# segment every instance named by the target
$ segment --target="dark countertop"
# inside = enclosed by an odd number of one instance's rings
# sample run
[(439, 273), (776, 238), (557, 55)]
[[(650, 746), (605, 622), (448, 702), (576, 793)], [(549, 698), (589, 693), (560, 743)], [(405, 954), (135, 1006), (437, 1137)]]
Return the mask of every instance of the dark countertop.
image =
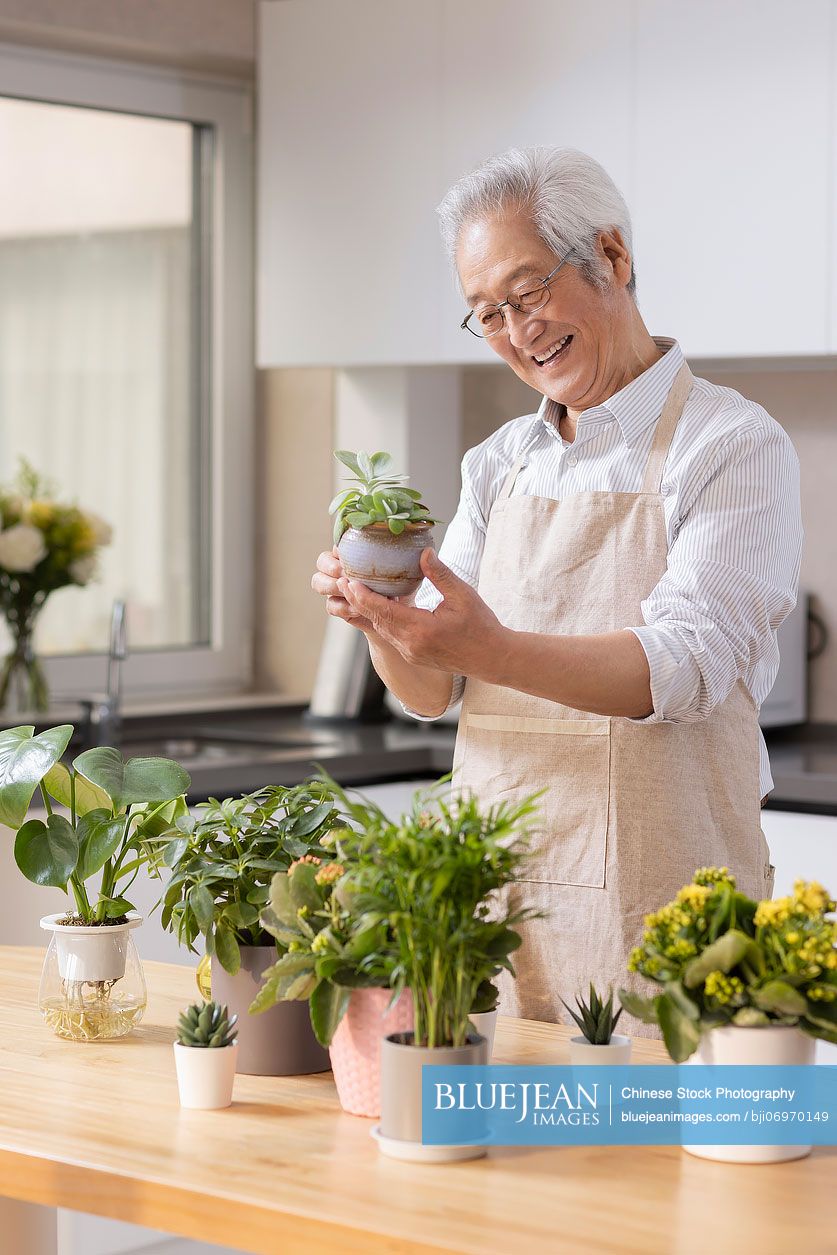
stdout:
[(765, 733), (775, 787), (768, 803), (768, 808), (837, 815), (837, 725), (825, 724), (806, 724), (796, 728), (774, 729)]
[(148, 718), (132, 717), (124, 721), (120, 747), (126, 757), (144, 754), (160, 754), (178, 760), (192, 776), (190, 802), (252, 791), (266, 784), (295, 785), (321, 767), (345, 786), (445, 775), (451, 770), (456, 729), (449, 725), (437, 725), (391, 719), (378, 723), (308, 721), (303, 708), (276, 707), (234, 711), (222, 710)]
[[(456, 729), (449, 723), (410, 722), (392, 717), (377, 723), (308, 721), (303, 704), (291, 705), (278, 698), (274, 705), (261, 699), (251, 707), (207, 702), (201, 710), (146, 714), (133, 712), (124, 719), (121, 742), (124, 755), (159, 754), (179, 760), (192, 775), (191, 801), (251, 791), (266, 784), (296, 785), (321, 765), (344, 786), (443, 776), (451, 770)], [(837, 725), (812, 724), (765, 731), (775, 785), (768, 808), (837, 815)], [(38, 727), (56, 722), (50, 718)]]

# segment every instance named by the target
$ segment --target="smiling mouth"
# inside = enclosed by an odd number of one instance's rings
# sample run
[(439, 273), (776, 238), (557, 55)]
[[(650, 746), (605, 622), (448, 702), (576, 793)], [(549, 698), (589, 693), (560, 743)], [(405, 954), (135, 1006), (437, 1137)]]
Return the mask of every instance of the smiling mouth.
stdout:
[(567, 352), (573, 340), (573, 336), (570, 334), (565, 336), (548, 349), (543, 353), (536, 355), (532, 355), (532, 361), (539, 367), (545, 367), (554, 363)]

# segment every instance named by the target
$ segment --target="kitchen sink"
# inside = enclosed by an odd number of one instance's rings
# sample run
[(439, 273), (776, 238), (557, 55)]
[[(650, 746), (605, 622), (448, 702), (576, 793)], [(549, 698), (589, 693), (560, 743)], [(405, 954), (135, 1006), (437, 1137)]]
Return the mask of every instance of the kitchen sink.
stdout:
[(119, 744), (123, 757), (164, 757), (173, 759), (188, 768), (190, 764), (201, 764), (270, 763), (290, 757), (310, 758), (334, 744), (333, 738), (317, 735), (282, 736), (270, 733), (263, 738), (219, 730), (215, 731), (204, 730), (151, 738), (125, 739)]

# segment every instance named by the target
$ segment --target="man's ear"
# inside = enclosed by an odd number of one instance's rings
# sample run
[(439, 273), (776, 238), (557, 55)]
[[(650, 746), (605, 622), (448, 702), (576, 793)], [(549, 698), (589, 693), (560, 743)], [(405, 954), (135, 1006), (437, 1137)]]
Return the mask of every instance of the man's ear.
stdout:
[(621, 233), (617, 227), (599, 233), (597, 243), (602, 260), (609, 270), (618, 286), (627, 287), (632, 273), (632, 258), (624, 243)]

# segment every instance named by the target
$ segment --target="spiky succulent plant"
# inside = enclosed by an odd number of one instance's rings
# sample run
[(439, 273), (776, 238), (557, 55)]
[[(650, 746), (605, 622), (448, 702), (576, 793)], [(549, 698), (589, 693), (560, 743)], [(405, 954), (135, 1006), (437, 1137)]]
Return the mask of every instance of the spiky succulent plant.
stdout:
[(238, 1017), (234, 1015), (230, 1018), (227, 1006), (222, 1006), (216, 1002), (211, 1002), (193, 1004), (180, 1014), (178, 1022), (178, 1042), (183, 1046), (206, 1048), (220, 1048), (232, 1045), (236, 1038), (234, 1027)]
[(339, 492), (329, 506), (329, 514), (335, 514), (334, 537), (335, 545), (348, 527), (362, 528), (374, 523), (386, 523), (392, 535), (400, 535), (409, 523), (433, 523), (441, 521), (430, 516), (428, 508), (421, 503), (421, 492), (403, 486), (408, 477), (402, 474), (393, 474), (391, 456), (383, 451), (371, 454), (338, 450), (334, 455), (350, 472), (356, 484)]
[(581, 997), (576, 998), (578, 1014), (561, 998), (563, 1004), (589, 1043), (593, 1045), (606, 1045), (610, 1043), (612, 1036), (622, 1012), (621, 1006), (614, 1015), (613, 1006), (613, 991), (610, 992), (607, 1002), (603, 1002), (591, 981), (588, 1002)]

